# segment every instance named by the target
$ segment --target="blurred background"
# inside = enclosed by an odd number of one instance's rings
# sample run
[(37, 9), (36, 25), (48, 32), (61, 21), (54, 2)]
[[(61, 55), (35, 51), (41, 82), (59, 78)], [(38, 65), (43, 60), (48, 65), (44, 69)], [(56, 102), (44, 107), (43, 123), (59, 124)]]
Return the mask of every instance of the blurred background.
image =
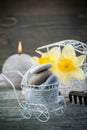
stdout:
[(80, 0), (82, 1), (76, 0), (1, 0), (0, 5), (0, 71), (1, 69), (3, 64), (6, 59), (13, 54), (17, 53), (17, 50), (18, 42), (21, 41), (23, 46), (23, 53), (25, 53), (31, 55), (31, 56), (36, 55), (35, 50), (37, 47), (41, 46), (55, 42), (63, 40), (73, 39), (74, 40), (78, 40), (87, 43), (87, 5), (85, 0)]
[[(44, 45), (49, 44), (60, 41), (65, 40), (71, 39), (80, 41), (86, 43), (87, 43), (87, 4), (86, 0), (0, 0), (0, 72), (2, 72), (2, 67), (6, 59), (10, 56), (17, 53), (18, 47), (18, 42), (21, 41), (23, 46), (23, 53), (33, 56), (36, 55), (36, 51), (35, 53), (36, 48)], [(52, 119), (45, 123), (45, 124), (37, 121), (34, 117), (32, 119), (28, 120), (22, 118), (17, 105), (17, 101), (13, 91), (12, 87), (6, 84), (6, 88), (3, 84), (4, 81), (1, 82), (0, 91), (0, 130), (86, 130), (87, 128), (87, 108), (83, 105), (76, 105), (72, 103), (68, 102), (70, 100), (66, 99), (67, 103), (67, 109), (65, 115), (61, 117), (56, 117), (53, 113)], [(20, 100), (23, 96), (20, 90), (17, 93)], [(11, 74), (11, 76), (17, 84), (18, 82), (18, 77), (16, 81), (15, 79)], [(14, 62), (11, 64), (14, 65)], [(79, 87), (78, 85), (77, 88)]]

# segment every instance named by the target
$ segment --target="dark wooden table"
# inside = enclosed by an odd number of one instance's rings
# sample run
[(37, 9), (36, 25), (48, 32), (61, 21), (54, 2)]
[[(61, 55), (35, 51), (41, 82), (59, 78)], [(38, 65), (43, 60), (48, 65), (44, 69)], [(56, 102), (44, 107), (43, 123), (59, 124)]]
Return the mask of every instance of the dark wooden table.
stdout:
[[(14, 92), (10, 90), (8, 91), (4, 91), (5, 95), (7, 92), (8, 97), (6, 100), (5, 96), (2, 100), (1, 96), (1, 92), (0, 95), (0, 126), (0, 130), (31, 130), (74, 130), (86, 130), (87, 128), (87, 106), (77, 104), (73, 104), (69, 102), (68, 98), (64, 99), (66, 100), (67, 107), (65, 112), (63, 116), (60, 116), (60, 117), (53, 114), (50, 115), (50, 119), (46, 122), (43, 123), (39, 121), (33, 116), (29, 119), (24, 119), (20, 113), (19, 110), (19, 106), (15, 97), (13, 93)], [(20, 101), (22, 98), (22, 96), (19, 96)], [(3, 93), (2, 95), (4, 95)]]
[[(82, 0), (83, 1), (75, 0), (42, 0), (13, 0), (15, 1), (9, 0), (4, 0), (0, 2), (0, 71), (1, 73), (3, 64), (8, 57), (13, 54), (17, 53), (17, 45), (20, 40), (22, 41), (23, 45), (23, 53), (26, 53), (32, 56), (36, 55), (35, 50), (37, 47), (55, 42), (69, 39), (78, 40), (87, 43), (87, 10), (86, 1)], [(7, 96), (7, 99), (4, 98), (2, 92), (8, 93), (9, 97), (14, 92), (8, 89), (6, 91), (3, 87), (2, 91), (0, 88), (0, 130), (86, 130), (87, 128), (87, 107), (79, 105), (71, 104), (67, 98), (67, 108), (65, 113), (64, 116), (60, 117), (56, 117), (53, 115), (49, 121), (45, 123), (38, 122), (33, 116), (32, 119), (28, 120), (23, 119), (18, 110), (17, 103), (16, 99), (9, 99)], [(7, 107), (9, 106), (10, 108)]]

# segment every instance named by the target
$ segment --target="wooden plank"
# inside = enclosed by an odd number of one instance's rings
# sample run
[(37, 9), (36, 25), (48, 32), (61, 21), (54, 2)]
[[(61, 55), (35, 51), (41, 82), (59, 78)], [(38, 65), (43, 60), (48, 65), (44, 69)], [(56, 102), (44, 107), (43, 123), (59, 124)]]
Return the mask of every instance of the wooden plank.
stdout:
[[(6, 59), (10, 56), (16, 53), (17, 53), (17, 45), (19, 40), (21, 40), (23, 44), (23, 53), (26, 53), (32, 56), (36, 55), (35, 50), (37, 47), (41, 46), (55, 42), (68, 39), (72, 39), (79, 40), (83, 42), (87, 43), (87, 8), (86, 3), (85, 1), (67, 0), (43, 0), (19, 0), (21, 1), (16, 0), (13, 2), (12, 0), (8, 0), (4, 1), (4, 0), (0, 2), (0, 72), (2, 71), (2, 67)], [(66, 99), (67, 104), (67, 108), (65, 114), (61, 117), (56, 117), (55, 115), (51, 115), (51, 117), (49, 121), (45, 123), (42, 123), (36, 120), (34, 116), (29, 120), (24, 119), (20, 113), (19, 114), (18, 104), (13, 91), (10, 86), (7, 85), (7, 88), (0, 88), (0, 130), (86, 130), (87, 128), (87, 107), (85, 106), (78, 105), (72, 104)], [(25, 98), (21, 95), (20, 91), (17, 91), (18, 95), (20, 99)]]
[[(66, 111), (64, 115), (60, 117), (53, 115), (51, 115), (51, 117), (49, 121), (45, 123), (42, 123), (37, 120), (34, 116), (30, 119), (29, 120), (23, 119), (20, 113), (19, 112), (17, 106), (16, 108), (12, 107), (14, 108), (6, 108), (8, 109), (4, 108), (1, 112), (1, 107), (0, 110), (1, 115), (0, 122), (0, 126), (2, 129), (3, 130), (10, 130), (19, 129), (17, 128), (21, 129), (25, 129), (28, 130), (26, 129), (32, 130), (36, 128), (44, 130), (45, 129), (54, 130), (54, 129), (58, 130), (56, 129), (62, 130), (60, 129), (68, 130), (66, 129), (70, 130), (75, 129), (80, 130), (78, 129), (82, 130), (86, 130), (87, 124), (87, 107), (78, 105), (72, 104), (68, 102), (67, 103), (67, 107)], [(11, 105), (11, 103), (15, 104), (15, 101), (11, 101), (13, 102), (10, 102)]]

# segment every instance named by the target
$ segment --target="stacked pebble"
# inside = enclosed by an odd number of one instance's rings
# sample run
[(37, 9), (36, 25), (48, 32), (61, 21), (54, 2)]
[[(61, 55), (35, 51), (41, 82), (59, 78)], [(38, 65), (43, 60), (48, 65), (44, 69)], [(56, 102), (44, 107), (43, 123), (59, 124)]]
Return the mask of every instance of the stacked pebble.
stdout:
[(49, 84), (52, 84), (58, 82), (58, 77), (57, 76), (53, 74), (51, 70), (49, 70), (52, 66), (52, 64), (51, 63), (48, 63), (40, 65), (35, 65), (30, 68), (29, 72), (28, 85), (36, 85), (40, 86), (38, 85), (42, 86), (42, 89), (44, 85), (45, 86)]
[[(42, 65), (35, 64), (28, 70), (24, 77), (24, 79), (22, 83), (26, 82), (25, 81), (25, 77), (26, 79), (28, 88), (29, 87), (30, 89), (29, 89), (25, 87), (26, 85), (24, 85), (22, 92), (24, 94), (27, 101), (35, 104), (41, 103), (45, 104), (44, 103), (46, 104), (53, 103), (57, 102), (59, 93), (58, 91), (58, 87), (59, 81), (57, 75), (54, 75), (50, 69), (52, 66), (52, 64), (50, 63), (46, 63), (48, 64), (40, 64)], [(31, 89), (32, 87), (34, 89)], [(38, 90), (40, 91), (37, 91)]]

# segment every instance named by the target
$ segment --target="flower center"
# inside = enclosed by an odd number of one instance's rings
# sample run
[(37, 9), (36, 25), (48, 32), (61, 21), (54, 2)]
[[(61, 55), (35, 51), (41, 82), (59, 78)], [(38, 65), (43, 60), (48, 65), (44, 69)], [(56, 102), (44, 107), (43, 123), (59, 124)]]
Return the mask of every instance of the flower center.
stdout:
[(39, 64), (43, 64), (49, 62), (50, 62), (50, 58), (48, 57), (43, 57), (39, 58)]
[(74, 65), (73, 60), (69, 59), (67, 59), (63, 58), (65, 59), (60, 59), (59, 64), (58, 62), (58, 67), (61, 71), (66, 72), (68, 72), (72, 70), (73, 68), (74, 70)]
[(52, 67), (49, 69), (52, 71), (55, 73), (56, 72), (54, 72), (56, 68), (56, 64), (58, 63), (54, 62), (56, 61), (52, 59), (49, 57), (40, 57), (38, 63), (40, 64), (44, 64), (50, 62), (52, 63)]

